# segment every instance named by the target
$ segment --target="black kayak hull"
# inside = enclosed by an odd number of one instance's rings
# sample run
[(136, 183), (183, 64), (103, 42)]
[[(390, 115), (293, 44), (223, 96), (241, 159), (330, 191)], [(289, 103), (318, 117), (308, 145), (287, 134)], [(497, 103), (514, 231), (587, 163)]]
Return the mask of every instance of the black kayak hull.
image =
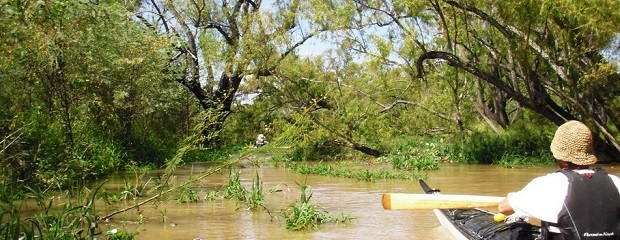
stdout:
[[(540, 228), (523, 221), (519, 221), (510, 223), (503, 222), (497, 222), (493, 219), (494, 214), (488, 211), (475, 208), (470, 209), (433, 209), (440, 223), (450, 231), (455, 238), (461, 240), (499, 240), (516, 239), (523, 240), (536, 239), (540, 234)], [(426, 194), (438, 194), (438, 190), (430, 188), (423, 180), (419, 180), (420, 185)]]

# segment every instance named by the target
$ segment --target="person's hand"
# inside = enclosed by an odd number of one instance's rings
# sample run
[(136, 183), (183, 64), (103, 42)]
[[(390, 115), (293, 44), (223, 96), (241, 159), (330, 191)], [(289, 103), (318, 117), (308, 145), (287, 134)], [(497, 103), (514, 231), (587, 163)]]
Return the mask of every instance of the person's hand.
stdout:
[(508, 194), (506, 198), (505, 198), (499, 203), (498, 208), (498, 212), (501, 213), (505, 215), (509, 215), (514, 213), (514, 211), (512, 207), (509, 203), (508, 199), (511, 198), (509, 197), (515, 193), (513, 193), (512, 192)]

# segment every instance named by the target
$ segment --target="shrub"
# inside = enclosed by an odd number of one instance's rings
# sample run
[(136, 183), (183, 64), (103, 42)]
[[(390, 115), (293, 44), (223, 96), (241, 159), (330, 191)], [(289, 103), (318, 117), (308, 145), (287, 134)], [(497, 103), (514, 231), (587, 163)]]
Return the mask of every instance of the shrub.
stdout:
[(500, 136), (490, 132), (481, 131), (462, 136), (453, 140), (451, 154), (454, 158), (461, 159), (465, 162), (470, 163), (479, 163), (486, 164), (501, 163), (505, 164), (509, 163), (516, 164), (534, 163), (538, 164), (548, 162), (550, 138), (553, 134), (551, 128), (541, 127), (514, 126)]

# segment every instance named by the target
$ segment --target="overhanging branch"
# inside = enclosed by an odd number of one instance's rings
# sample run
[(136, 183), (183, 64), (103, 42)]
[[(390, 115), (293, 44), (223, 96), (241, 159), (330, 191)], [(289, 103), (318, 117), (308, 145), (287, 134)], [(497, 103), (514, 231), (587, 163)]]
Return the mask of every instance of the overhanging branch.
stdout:
[(492, 74), (486, 72), (478, 68), (471, 63), (462, 61), (455, 55), (447, 52), (437, 51), (431, 51), (422, 55), (417, 59), (416, 64), (417, 69), (419, 78), (422, 78), (424, 74), (424, 70), (423, 61), (431, 59), (441, 59), (447, 61), (449, 65), (457, 67), (462, 69), (469, 73), (482, 79), (504, 92), (521, 104), (528, 107), (533, 108), (530, 100), (509, 86), (504, 83), (499, 79)]

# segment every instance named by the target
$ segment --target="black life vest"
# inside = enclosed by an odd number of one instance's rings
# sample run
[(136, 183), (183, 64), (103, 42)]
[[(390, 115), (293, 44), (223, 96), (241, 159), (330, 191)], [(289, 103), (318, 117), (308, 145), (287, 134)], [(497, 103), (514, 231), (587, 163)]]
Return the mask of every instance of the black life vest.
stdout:
[(620, 193), (612, 180), (602, 168), (595, 168), (593, 174), (580, 174), (571, 170), (564, 170), (560, 171), (568, 178), (569, 185), (567, 195), (565, 199), (564, 205), (558, 216), (558, 224), (552, 224), (560, 229), (563, 239), (567, 240), (576, 239), (620, 239)]

